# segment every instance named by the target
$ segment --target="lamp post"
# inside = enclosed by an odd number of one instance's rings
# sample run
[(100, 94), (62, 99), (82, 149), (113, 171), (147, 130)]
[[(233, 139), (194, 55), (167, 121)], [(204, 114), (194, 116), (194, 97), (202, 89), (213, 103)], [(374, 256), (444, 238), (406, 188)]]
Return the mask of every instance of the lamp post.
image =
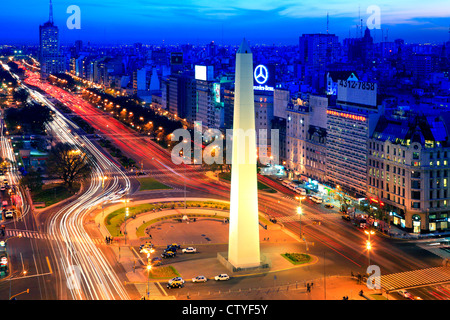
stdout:
[(299, 216), (299, 222), (300, 226), (299, 229), (300, 233), (300, 237), (301, 241), (303, 239), (302, 234), (301, 222), (301, 218), (303, 214), (302, 209), (301, 207), (297, 207), (297, 213)]
[(147, 287), (147, 299), (149, 299), (149, 286), (150, 272), (152, 267), (149, 263), (149, 265), (147, 265), (148, 276)]
[(125, 201), (125, 223), (124, 230), (125, 240), (125, 244), (126, 246), (127, 236), (127, 232), (126, 228), (127, 218), (129, 215), (129, 211), (128, 204), (129, 200), (127, 199), (123, 200)]
[(376, 233), (372, 230), (368, 231), (366, 229), (365, 233), (368, 235), (368, 239), (366, 243), (366, 248), (368, 252), (368, 262), (370, 267), (370, 251), (372, 248), (371, 242), (370, 240), (370, 236)]

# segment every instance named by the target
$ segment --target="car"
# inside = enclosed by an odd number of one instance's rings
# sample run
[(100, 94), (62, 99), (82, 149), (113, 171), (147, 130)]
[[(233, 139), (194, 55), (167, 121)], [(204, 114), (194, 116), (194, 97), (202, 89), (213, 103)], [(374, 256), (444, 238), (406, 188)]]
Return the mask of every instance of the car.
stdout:
[(159, 257), (154, 257), (153, 259), (152, 257), (151, 264), (153, 266), (157, 266), (162, 265), (162, 259)]
[(201, 276), (198, 276), (194, 278), (192, 278), (192, 281), (193, 283), (198, 282), (206, 282), (207, 280), (208, 279), (204, 276), (200, 275)]
[(184, 285), (185, 281), (180, 277), (176, 277), (168, 281), (167, 288), (171, 289), (172, 288), (182, 288)]
[(4, 214), (5, 218), (13, 218), (14, 216), (14, 211), (13, 211), (9, 210), (11, 211), (6, 211)]
[(414, 298), (408, 291), (404, 290), (400, 290), (396, 292), (398, 293), (398, 294), (407, 299), (409, 299), (413, 300)]
[(166, 246), (168, 247), (166, 248), (174, 248), (179, 249), (182, 247), (178, 244), (174, 243)]
[(182, 252), (185, 253), (194, 253), (196, 252), (196, 248), (192, 247), (189, 247), (182, 249)]
[(327, 208), (331, 209), (335, 207), (331, 204), (325, 204), (324, 207)]
[(216, 278), (213, 278), (217, 281), (221, 281), (228, 280), (231, 278), (226, 274), (221, 274), (214, 277)]
[(349, 221), (351, 220), (350, 216), (346, 214), (344, 214), (340, 217), (342, 217), (342, 219)]
[(138, 248), (140, 248), (140, 253), (150, 253), (155, 251), (152, 251), (153, 249), (153, 244), (147, 243), (143, 245), (142, 245)]
[(172, 251), (165, 251), (167, 252), (163, 252), (161, 255), (161, 257), (166, 258), (171, 258), (176, 256), (176, 253)]

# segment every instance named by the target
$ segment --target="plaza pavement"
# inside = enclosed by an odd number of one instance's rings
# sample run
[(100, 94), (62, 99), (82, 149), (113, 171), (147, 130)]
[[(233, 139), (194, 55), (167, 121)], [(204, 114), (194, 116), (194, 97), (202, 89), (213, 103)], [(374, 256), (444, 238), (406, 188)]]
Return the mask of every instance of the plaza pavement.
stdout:
[[(202, 246), (207, 246), (228, 243), (228, 224), (213, 218), (215, 214), (226, 217), (229, 213), (215, 209), (195, 208), (180, 208), (174, 209), (143, 213), (127, 220), (127, 244), (124, 237), (117, 239), (111, 246), (115, 253), (118, 261), (124, 267), (128, 280), (125, 284), (134, 284), (140, 294), (154, 300), (171, 299), (279, 299), (321, 300), (325, 299), (341, 300), (343, 296), (348, 296), (350, 300), (370, 300), (375, 298), (374, 294), (366, 294), (362, 297), (358, 295), (360, 290), (369, 291), (365, 285), (361, 285), (349, 277), (332, 277), (326, 278), (326, 286), (323, 285), (323, 279), (314, 280), (315, 285), (311, 292), (306, 292), (305, 283), (274, 286), (273, 288), (255, 288), (249, 291), (227, 292), (211, 292), (207, 295), (196, 295), (170, 291), (170, 296), (165, 287), (167, 280), (149, 280), (145, 268), (146, 262), (134, 248), (150, 240), (155, 246), (165, 246), (171, 243), (177, 243), (184, 247), (193, 245), (201, 252)], [(209, 278), (221, 273), (227, 273), (233, 277), (242, 277), (257, 273), (262, 271), (231, 273), (215, 257), (176, 262), (176, 269), (186, 281), (200, 274), (204, 275)], [(198, 218), (196, 222), (176, 222), (172, 220), (163, 221), (152, 225), (149, 231), (151, 237), (138, 238), (136, 234), (137, 228), (147, 221), (175, 214), (193, 214), (209, 214), (212, 218)], [(318, 262), (319, 258), (314, 256), (311, 262), (301, 265), (293, 265), (281, 256), (277, 246), (265, 249), (261, 249), (261, 253), (268, 257), (271, 263), (271, 269), (263, 271), (274, 273), (285, 270), (304, 267)], [(280, 243), (295, 243), (300, 241), (298, 236), (284, 229), (265, 229), (260, 226), (260, 236), (261, 242)], [(103, 220), (109, 213), (124, 206), (119, 204), (111, 207), (95, 211), (95, 220), (103, 237), (109, 236), (109, 232), (104, 225)], [(183, 201), (179, 199), (155, 199), (143, 201), (129, 202), (130, 207), (142, 203), (171, 201)], [(192, 202), (200, 199), (187, 199)], [(392, 295), (388, 299), (395, 299)], [(201, 199), (207, 202), (210, 199)]]

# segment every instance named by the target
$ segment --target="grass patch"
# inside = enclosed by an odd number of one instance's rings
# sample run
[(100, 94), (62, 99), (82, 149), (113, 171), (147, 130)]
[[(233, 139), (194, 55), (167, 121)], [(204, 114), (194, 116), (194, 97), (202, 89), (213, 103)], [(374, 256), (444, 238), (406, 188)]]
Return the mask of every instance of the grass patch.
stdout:
[(79, 190), (81, 184), (75, 183), (72, 190), (70, 190), (63, 184), (51, 184), (43, 185), (42, 190), (37, 192), (33, 192), (32, 195), (33, 202), (44, 202), (46, 207), (52, 205), (70, 197)]
[(151, 279), (168, 279), (176, 277), (180, 277), (180, 275), (176, 269), (172, 266), (157, 266), (159, 267), (154, 267), (152, 268), (150, 274), (147, 276)]
[[(167, 209), (184, 208), (184, 201), (178, 202), (173, 202), (155, 203), (138, 205), (129, 207), (129, 217), (126, 219), (129, 219), (141, 213), (149, 212), (160, 208)], [(104, 222), (106, 227), (110, 233), (112, 237), (117, 237), (121, 236), (120, 232), (120, 226), (124, 223), (125, 219), (125, 205), (124, 207), (116, 210), (106, 216)], [(229, 210), (229, 204), (221, 203), (210, 201), (203, 202), (199, 201), (187, 201), (186, 205), (189, 208), (213, 208), (221, 210)], [(145, 227), (144, 230), (145, 233)]]
[(169, 189), (173, 189), (172, 188), (150, 177), (147, 177), (143, 178), (138, 178), (138, 180), (140, 183), (140, 191), (147, 190)]
[(295, 265), (298, 265), (306, 263), (310, 261), (311, 261), (311, 256), (307, 254), (301, 253), (285, 253), (280, 255), (282, 256), (290, 262)]

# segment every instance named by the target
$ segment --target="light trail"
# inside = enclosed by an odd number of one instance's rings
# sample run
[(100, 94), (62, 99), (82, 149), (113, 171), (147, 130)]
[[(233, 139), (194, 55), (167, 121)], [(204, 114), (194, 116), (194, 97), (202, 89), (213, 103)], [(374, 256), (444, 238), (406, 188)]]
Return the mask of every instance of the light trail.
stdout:
[[(48, 226), (48, 232), (56, 241), (51, 245), (58, 262), (57, 269), (64, 275), (65, 281), (61, 277), (58, 290), (61, 295), (68, 289), (69, 297), (75, 300), (106, 300), (119, 299), (126, 300), (130, 299), (121, 282), (103, 254), (92, 241), (84, 227), (83, 222), (92, 209), (107, 201), (117, 201), (130, 190), (130, 181), (121, 169), (103, 154), (85, 137), (80, 136), (73, 132), (67, 123), (76, 129), (79, 128), (63, 116), (48, 99), (38, 92), (22, 86), (29, 91), (32, 98), (48, 106), (54, 113), (54, 120), (46, 125), (46, 129), (54, 135), (59, 141), (72, 144), (76, 150), (88, 154), (93, 169), (86, 189), (80, 197), (66, 205), (53, 215)], [(103, 189), (101, 177), (108, 176), (108, 180)]]

